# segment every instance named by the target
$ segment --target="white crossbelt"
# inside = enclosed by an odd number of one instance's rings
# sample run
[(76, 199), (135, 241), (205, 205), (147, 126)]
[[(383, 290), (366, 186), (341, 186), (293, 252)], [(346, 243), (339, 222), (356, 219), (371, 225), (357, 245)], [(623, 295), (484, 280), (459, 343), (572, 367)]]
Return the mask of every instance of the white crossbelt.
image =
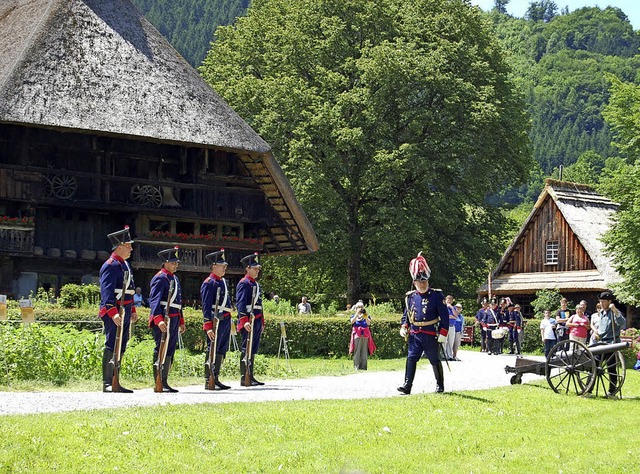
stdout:
[[(180, 309), (182, 308), (182, 306), (181, 304), (171, 303), (170, 306), (171, 308)], [(161, 305), (166, 307), (167, 301), (161, 301), (160, 304)]]
[[(118, 301), (121, 298), (122, 294), (122, 289), (115, 289), (115, 296)], [(131, 295), (135, 294), (135, 290), (131, 289), (127, 289), (125, 292), (125, 294)]]

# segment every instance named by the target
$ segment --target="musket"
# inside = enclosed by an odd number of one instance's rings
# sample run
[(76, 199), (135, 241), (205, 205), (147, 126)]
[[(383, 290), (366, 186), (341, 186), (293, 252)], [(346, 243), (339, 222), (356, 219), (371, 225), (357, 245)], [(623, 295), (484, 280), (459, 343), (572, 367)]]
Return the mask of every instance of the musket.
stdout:
[(113, 392), (120, 392), (119, 375), (121, 359), (122, 341), (122, 337), (125, 315), (125, 309), (124, 305), (127, 287), (130, 279), (130, 272), (125, 269), (123, 280), (122, 291), (119, 303), (118, 311), (120, 318), (120, 325), (117, 326), (113, 357), (110, 363), (113, 364), (112, 389)]
[(166, 331), (162, 332), (160, 345), (158, 353), (158, 357), (154, 364), (156, 368), (156, 374), (154, 392), (161, 393), (163, 392), (162, 372), (163, 372), (168, 348), (168, 342), (171, 324), (169, 315), (170, 313), (170, 306), (174, 298), (174, 294), (176, 290), (175, 280), (171, 280), (165, 309), (164, 320), (166, 327)]
[(251, 308), (249, 312), (250, 320), (250, 328), (247, 343), (245, 354), (245, 386), (251, 386), (251, 364), (252, 350), (254, 327), (254, 322), (255, 318), (254, 313), (254, 309), (257, 287), (258, 286), (253, 286), (252, 291)]
[(215, 319), (214, 338), (210, 341), (210, 345), (208, 359), (206, 364), (208, 368), (208, 376), (207, 387), (210, 391), (215, 389), (215, 360), (217, 348), (218, 336), (219, 321), (218, 314), (218, 304), (220, 293), (221, 288), (218, 287), (216, 295), (213, 317)]

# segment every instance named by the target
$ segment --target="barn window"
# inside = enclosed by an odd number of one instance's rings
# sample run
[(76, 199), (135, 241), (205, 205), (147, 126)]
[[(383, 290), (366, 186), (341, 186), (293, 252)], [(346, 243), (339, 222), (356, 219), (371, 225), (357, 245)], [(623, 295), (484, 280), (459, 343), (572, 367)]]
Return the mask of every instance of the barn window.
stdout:
[(559, 245), (558, 241), (546, 241), (546, 253), (545, 264), (554, 265), (558, 264)]

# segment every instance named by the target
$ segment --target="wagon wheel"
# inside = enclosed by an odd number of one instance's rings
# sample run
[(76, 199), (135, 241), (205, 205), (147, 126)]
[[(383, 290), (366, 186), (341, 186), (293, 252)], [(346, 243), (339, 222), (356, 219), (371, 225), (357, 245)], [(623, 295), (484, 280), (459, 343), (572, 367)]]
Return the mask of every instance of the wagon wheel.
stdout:
[(77, 190), (78, 186), (77, 179), (73, 176), (60, 174), (53, 177), (50, 181), (50, 189), (51, 195), (59, 199), (68, 199), (72, 198), (75, 194)]
[(134, 185), (131, 189), (130, 194), (131, 200), (138, 205), (146, 207), (159, 207), (162, 203), (162, 195), (159, 188), (149, 185)]
[(622, 387), (626, 377), (626, 367), (623, 355), (619, 350), (615, 352), (596, 356), (596, 374), (595, 383), (596, 397), (602, 392), (603, 395), (612, 396), (620, 396)]
[(557, 393), (568, 393), (572, 390), (577, 395), (581, 395), (588, 391), (594, 383), (596, 371), (596, 361), (593, 355), (584, 344), (577, 341), (562, 341), (554, 346), (548, 354), (546, 365), (546, 376), (549, 386)]

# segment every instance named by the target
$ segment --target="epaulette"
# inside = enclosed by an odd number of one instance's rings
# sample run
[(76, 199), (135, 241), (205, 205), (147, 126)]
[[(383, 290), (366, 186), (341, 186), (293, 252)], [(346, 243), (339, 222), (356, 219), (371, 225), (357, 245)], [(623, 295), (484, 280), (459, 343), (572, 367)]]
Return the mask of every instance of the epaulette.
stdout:
[(409, 296), (417, 292), (415, 291), (417, 290), (411, 290), (407, 292), (406, 292), (405, 296)]
[(109, 259), (105, 262), (108, 264), (109, 264), (113, 263), (114, 259), (113, 257), (109, 257)]
[(209, 283), (211, 281), (211, 277), (210, 276), (208, 277), (204, 280), (205, 283)]
[(433, 291), (442, 292), (444, 291), (442, 289), (432, 288)]

